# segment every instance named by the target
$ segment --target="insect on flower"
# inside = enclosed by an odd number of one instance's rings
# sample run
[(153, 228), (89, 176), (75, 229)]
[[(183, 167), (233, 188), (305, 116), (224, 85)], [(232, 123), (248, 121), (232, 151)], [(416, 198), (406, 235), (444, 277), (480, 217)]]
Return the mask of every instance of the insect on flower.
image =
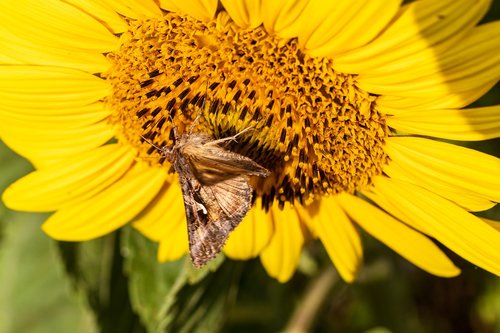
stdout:
[(190, 255), (194, 266), (198, 268), (203, 266), (220, 252), (230, 233), (235, 229), (245, 216), (251, 207), (253, 190), (249, 182), (249, 176), (267, 177), (271, 172), (249, 158), (226, 149), (220, 145), (226, 142), (236, 140), (236, 137), (252, 128), (246, 129), (233, 136), (215, 140), (205, 133), (186, 133), (179, 137), (177, 130), (173, 127), (175, 142), (173, 146), (158, 147), (144, 137), (141, 138), (155, 147), (171, 164), (174, 171), (178, 173), (182, 191), (188, 228)]

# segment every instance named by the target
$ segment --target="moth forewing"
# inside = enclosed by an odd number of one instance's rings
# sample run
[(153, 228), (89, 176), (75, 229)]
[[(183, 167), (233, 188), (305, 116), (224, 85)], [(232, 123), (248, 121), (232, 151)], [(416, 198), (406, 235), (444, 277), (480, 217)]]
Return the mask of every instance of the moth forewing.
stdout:
[(160, 149), (164, 155), (171, 163), (174, 169), (178, 173), (184, 201), (188, 230), (190, 253), (194, 266), (201, 267), (216, 256), (221, 250), (231, 232), (242, 220), (250, 209), (253, 190), (249, 183), (249, 176), (258, 176), (265, 177), (269, 175), (269, 171), (251, 159), (223, 148), (219, 144), (225, 141), (234, 140), (236, 136), (215, 140), (203, 133), (183, 134), (171, 149), (164, 148)]
[[(266, 177), (270, 174), (268, 170), (249, 158), (245, 156), (229, 151), (214, 142), (228, 141), (223, 139), (215, 140), (208, 140), (205, 134), (193, 134), (188, 136), (185, 143), (179, 148), (183, 156), (187, 159), (191, 166), (193, 172), (200, 181), (205, 184), (216, 182), (239, 175), (246, 175)], [(234, 136), (226, 139), (234, 140)]]
[(202, 146), (200, 147), (186, 147), (183, 153), (190, 165), (193, 172), (200, 182), (206, 185), (216, 183), (232, 177), (244, 175), (251, 176), (258, 176), (265, 177), (269, 175), (269, 171), (258, 164), (251, 159), (241, 155), (231, 152), (220, 147), (208, 147)]

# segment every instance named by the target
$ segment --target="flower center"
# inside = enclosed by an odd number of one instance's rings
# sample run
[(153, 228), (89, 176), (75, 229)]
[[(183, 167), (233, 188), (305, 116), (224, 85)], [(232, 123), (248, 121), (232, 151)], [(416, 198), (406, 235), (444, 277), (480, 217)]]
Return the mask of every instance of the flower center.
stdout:
[(263, 28), (244, 30), (238, 28), (223, 11), (213, 22), (204, 23), (186, 16), (169, 13), (162, 18), (130, 22), (130, 30), (123, 35), (121, 48), (108, 56), (112, 64), (110, 70), (102, 75), (112, 84), (113, 92), (106, 103), (112, 111), (111, 120), (118, 130), (118, 139), (136, 147), (140, 158), (169, 167), (169, 163), (156, 147), (173, 146), (175, 128), (179, 135), (187, 131), (207, 133), (215, 139), (231, 136), (248, 129), (226, 148), (251, 158), (271, 171), (272, 175), (264, 180), (252, 179), (254, 188), (266, 207), (275, 200), (306, 203), (320, 196), (345, 191), (352, 193), (368, 185), (372, 177), (381, 173), (382, 167), (388, 160), (383, 148), (385, 138), (390, 134), (384, 116), (376, 110), (376, 97), (355, 87), (356, 76), (338, 73), (331, 68), (334, 60), (310, 57), (300, 51), (296, 39), (284, 40), (269, 35)]

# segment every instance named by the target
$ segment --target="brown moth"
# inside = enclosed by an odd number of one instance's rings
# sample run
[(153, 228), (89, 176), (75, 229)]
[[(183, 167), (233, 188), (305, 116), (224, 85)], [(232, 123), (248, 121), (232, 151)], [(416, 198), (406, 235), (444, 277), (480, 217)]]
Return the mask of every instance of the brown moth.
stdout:
[(175, 127), (173, 127), (175, 142), (172, 147), (156, 147), (171, 164), (173, 168), (178, 174), (183, 196), (188, 231), (190, 254), (193, 265), (198, 268), (202, 267), (220, 252), (229, 235), (243, 219), (251, 207), (253, 189), (249, 183), (249, 176), (267, 177), (271, 172), (249, 158), (223, 148), (220, 144), (233, 140), (245, 130), (233, 136), (215, 140), (205, 133), (185, 133), (179, 138)]

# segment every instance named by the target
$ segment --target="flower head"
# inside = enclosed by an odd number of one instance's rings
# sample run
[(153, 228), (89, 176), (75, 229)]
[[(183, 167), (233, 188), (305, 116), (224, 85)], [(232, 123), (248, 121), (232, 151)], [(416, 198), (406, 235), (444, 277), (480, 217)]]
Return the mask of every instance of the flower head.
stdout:
[(230, 237), (224, 251), (230, 258), (243, 259), (259, 256), (270, 275), (284, 282), (294, 273), (303, 245), (312, 238), (319, 238), (345, 281), (353, 281), (362, 259), (362, 247), (358, 231), (359, 226), (421, 268), (439, 276), (455, 276), (459, 271), (431, 239), (438, 241), (471, 262), (498, 275), (500, 233), (469, 212), (489, 209), (500, 201), (500, 161), (494, 157), (436, 139), (483, 140), (500, 136), (500, 106), (461, 109), (487, 92), (499, 79), (500, 22), (476, 25), (489, 7), (489, 1), (418, 1), (403, 5), (398, 1), (259, 1), (180, 1), (142, 1), (126, 6), (113, 1), (52, 1), (4, 1), (0, 6), (0, 39), (5, 45), (0, 52), (1, 136), (10, 147), (33, 162), (38, 169), (10, 186), (2, 196), (10, 208), (33, 211), (56, 211), (42, 227), (52, 238), (67, 240), (84, 240), (97, 237), (130, 223), (145, 235), (160, 244), (158, 255), (160, 261), (175, 260), (186, 253), (188, 245), (183, 203), (176, 174), (169, 173), (171, 165), (158, 147), (173, 146), (176, 132), (203, 132), (216, 139), (242, 134), (226, 148), (248, 157), (271, 171), (271, 177), (249, 179), (254, 190), (254, 207)]

